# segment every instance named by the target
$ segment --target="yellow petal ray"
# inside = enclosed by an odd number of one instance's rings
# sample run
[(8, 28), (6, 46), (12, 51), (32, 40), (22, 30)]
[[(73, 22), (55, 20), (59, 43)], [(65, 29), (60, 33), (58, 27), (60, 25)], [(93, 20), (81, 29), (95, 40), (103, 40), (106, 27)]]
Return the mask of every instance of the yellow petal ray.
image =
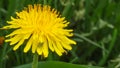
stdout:
[(48, 44), (51, 51), (54, 52), (54, 49), (51, 41), (50, 40)]
[(13, 36), (17, 34), (25, 34), (31, 32), (30, 30), (25, 30), (27, 29), (23, 30), (25, 29), (18, 29), (14, 31), (10, 34), (5, 37)]
[(13, 50), (17, 50), (22, 43), (23, 45), (24, 39), (21, 39), (18, 44), (14, 46)]
[(57, 47), (62, 53), (66, 51), (64, 50), (62, 44), (61, 46), (60, 42), (56, 42), (56, 45)]
[(76, 46), (76, 42), (72, 40), (67, 38), (66, 36), (62, 36), (59, 38), (63, 39), (64, 42), (71, 44), (75, 44)]
[[(17, 25), (17, 28), (19, 26), (18, 21), (19, 20), (15, 19), (12, 21), (7, 21), (8, 24), (13, 25)], [(17, 23), (16, 24), (16, 22), (17, 22)]]
[(33, 38), (31, 37), (27, 43), (24, 49), (25, 54), (27, 51), (28, 53), (28, 51), (31, 47), (33, 42)]
[[(61, 35), (62, 36), (54, 35), (54, 36), (52, 36), (54, 38), (54, 40), (56, 40), (62, 43), (61, 44), (62, 46), (61, 47), (64, 47), (65, 49), (70, 50), (73, 48), (69, 45), (74, 43), (71, 43), (72, 40), (66, 38), (65, 36)], [(59, 44), (59, 46), (58, 47), (61, 48), (59, 47), (61, 45)], [(57, 36), (55, 37), (55, 36)], [(55, 34), (55, 33), (54, 33)], [(57, 38), (56, 38), (57, 37)], [(74, 41), (73, 42), (74, 42)], [(58, 45), (58, 44), (57, 44)], [(63, 50), (62, 50), (63, 51)]]
[(15, 43), (19, 42), (22, 37), (21, 35), (15, 35), (11, 40), (10, 45), (17, 44)]
[(38, 41), (36, 40), (34, 40), (32, 46), (32, 53), (35, 53), (37, 49), (38, 45)]
[(42, 49), (44, 57), (48, 57), (48, 45), (47, 47), (48, 44), (46, 39), (44, 39), (43, 47), (43, 51)]
[[(41, 38), (40, 40), (41, 36), (38, 36), (35, 32), (33, 35), (33, 41), (34, 39), (32, 47), (32, 53), (36, 53), (35, 52), (37, 48), (41, 43)], [(39, 49), (38, 48), (38, 50), (39, 50)]]
[(72, 30), (64, 30), (64, 33), (65, 35), (70, 37), (73, 36), (73, 33), (70, 33), (74, 30), (70, 29)]
[(70, 45), (65, 43), (66, 42), (61, 42), (61, 44), (65, 49), (69, 50), (73, 49), (72, 48)]
[(43, 35), (41, 33), (38, 37), (38, 41), (41, 43), (43, 43)]
[[(54, 34), (54, 36), (53, 35), (52, 36), (54, 38), (57, 39), (58, 42), (59, 40), (63, 42), (65, 42), (70, 45), (70, 44), (76, 44), (76, 42), (70, 39), (67, 38), (65, 35), (60, 35), (60, 36), (56, 34), (57, 32), (52, 33)], [(55, 37), (55, 36), (57, 36)], [(57, 38), (56, 38), (57, 37)]]
[(12, 40), (10, 39), (6, 39), (5, 42), (10, 42)]
[(44, 42), (42, 37), (40, 35), (38, 40), (41, 44), (42, 43)]
[[(11, 20), (16, 21), (14, 20), (18, 20), (16, 19), (11, 16)], [(16, 13), (17, 13), (17, 12), (16, 11)], [(9, 23), (8, 22), (8, 24), (9, 24)]]
[(73, 31), (74, 30), (67, 30), (61, 29), (57, 29), (58, 31), (55, 30), (54, 32), (56, 35), (56, 33), (60, 35), (65, 35), (70, 37), (73, 36), (73, 33), (69, 33)]
[(59, 51), (61, 50), (58, 50), (58, 49), (54, 43), (53, 41), (53, 46), (56, 53), (60, 56), (63, 54)]
[(54, 50), (51, 39), (47, 36), (48, 41), (48, 45), (51, 51), (54, 52)]
[(7, 26), (2, 27), (5, 29), (15, 28), (19, 28), (21, 26), (15, 25), (9, 25)]
[(65, 35), (69, 37), (73, 36), (73, 33), (65, 33)]
[(37, 33), (33, 33), (32, 38), (33, 36), (33, 40), (39, 39), (37, 38), (39, 37)]
[(24, 39), (28, 39), (31, 35), (31, 33), (26, 33), (28, 34), (24, 34)]
[(43, 45), (38, 45), (37, 49), (37, 53), (40, 55), (42, 55), (42, 53)]

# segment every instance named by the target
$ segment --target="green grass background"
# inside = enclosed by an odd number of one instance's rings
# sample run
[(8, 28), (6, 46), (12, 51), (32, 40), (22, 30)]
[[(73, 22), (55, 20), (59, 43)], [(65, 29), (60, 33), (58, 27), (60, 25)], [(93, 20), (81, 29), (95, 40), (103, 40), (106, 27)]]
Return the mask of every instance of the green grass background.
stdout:
[[(71, 38), (77, 42), (77, 44), (75, 47), (73, 44), (73, 49), (66, 54), (60, 57), (54, 53), (50, 52), (49, 57), (45, 59), (44, 58), (40, 56), (39, 59), (39, 61), (57, 61), (70, 63), (78, 65), (83, 65), (96, 66), (110, 68), (120, 68), (120, 0), (0, 0), (0, 27), (6, 25), (6, 21), (9, 21), (11, 16), (15, 16), (15, 12), (18, 11), (20, 11), (29, 4), (38, 4), (38, 3), (43, 5), (44, 4), (49, 5), (53, 8), (57, 9), (60, 13), (62, 16), (66, 17), (67, 20), (71, 22), (69, 26), (69, 28), (75, 29), (74, 30), (74, 36), (75, 37)], [(0, 68), (11, 68), (17, 66), (23, 65), (24, 64), (31, 63), (33, 55), (29, 52), (25, 54), (24, 52), (23, 54), (23, 47), (19, 47), (21, 48), (16, 51), (13, 51), (11, 46), (9, 46), (9, 43), (5, 43), (0, 46)], [(0, 30), (0, 36), (4, 36), (10, 32), (12, 31), (4, 30)]]

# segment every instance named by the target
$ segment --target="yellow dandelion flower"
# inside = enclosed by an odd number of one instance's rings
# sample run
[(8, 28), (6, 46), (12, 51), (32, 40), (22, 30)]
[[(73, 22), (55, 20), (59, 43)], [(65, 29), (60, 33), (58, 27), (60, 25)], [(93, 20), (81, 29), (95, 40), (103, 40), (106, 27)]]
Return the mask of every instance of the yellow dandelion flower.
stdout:
[(14, 29), (14, 31), (5, 37), (10, 37), (4, 41), (9, 42), (10, 42), (10, 45), (15, 45), (13, 49), (13, 50), (17, 50), (26, 40), (27, 42), (25, 46), (24, 51), (25, 53), (29, 51), (31, 48), (32, 52), (33, 53), (38, 53), (39, 55), (43, 55), (44, 57), (48, 57), (49, 51), (50, 49), (52, 52), (56, 52), (60, 57), (66, 50), (70, 50), (72, 49), (71, 44), (76, 44), (76, 42), (68, 38), (69, 37), (73, 36), (73, 33), (70, 33), (74, 30), (70, 29), (66, 29), (65, 27), (67, 27), (69, 23), (69, 22), (66, 21), (64, 17), (60, 17), (60, 15), (55, 9), (51, 9), (51, 7), (46, 5), (42, 6), (39, 4), (34, 4), (34, 6), (30, 5), (28, 5), (28, 8), (26, 8), (20, 12), (16, 12), (16, 18), (11, 17), (11, 21), (6, 22), (10, 25), (8, 25), (3, 27), (3, 28), (8, 29)]

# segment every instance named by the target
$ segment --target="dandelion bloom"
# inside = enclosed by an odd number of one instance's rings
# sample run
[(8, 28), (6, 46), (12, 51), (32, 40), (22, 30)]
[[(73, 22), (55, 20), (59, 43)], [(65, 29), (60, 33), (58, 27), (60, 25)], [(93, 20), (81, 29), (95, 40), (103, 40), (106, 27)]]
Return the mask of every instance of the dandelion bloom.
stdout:
[(26, 44), (24, 48), (24, 51), (25, 53), (28, 52), (31, 48), (32, 52), (33, 53), (38, 53), (39, 55), (43, 55), (44, 57), (48, 57), (49, 51), (50, 49), (52, 52), (56, 52), (60, 57), (66, 50), (70, 50), (72, 49), (71, 44), (76, 44), (76, 42), (68, 38), (69, 37), (73, 36), (73, 33), (70, 33), (74, 30), (70, 29), (66, 29), (67, 25), (68, 27), (69, 22), (66, 21), (64, 17), (60, 17), (60, 15), (55, 9), (51, 9), (51, 7), (46, 5), (42, 6), (39, 4), (34, 4), (34, 6), (30, 5), (26, 8), (20, 12), (16, 12), (16, 16), (15, 18), (11, 17), (11, 21), (6, 22), (10, 25), (8, 25), (3, 27), (3, 28), (8, 29), (14, 29), (13, 32), (6, 36), (7, 37), (9, 37), (4, 41), (9, 42), (10, 42), (10, 45), (16, 45), (13, 48), (13, 50), (17, 50), (25, 41), (28, 41), (24, 44)]

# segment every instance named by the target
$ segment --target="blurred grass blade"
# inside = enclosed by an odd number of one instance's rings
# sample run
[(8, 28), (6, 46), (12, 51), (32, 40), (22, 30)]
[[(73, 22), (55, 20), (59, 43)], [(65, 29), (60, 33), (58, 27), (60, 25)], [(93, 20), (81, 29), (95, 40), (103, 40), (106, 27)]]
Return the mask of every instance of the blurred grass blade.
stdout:
[(100, 45), (93, 41), (83, 36), (76, 33), (74, 33), (74, 35), (90, 43), (102, 49), (102, 47)]
[(8, 47), (8, 43), (4, 43), (4, 47), (2, 53), (0, 57), (0, 67), (5, 68), (6, 65), (3, 63), (6, 63), (6, 58), (7, 52), (6, 52)]
[(108, 58), (110, 53), (112, 50), (114, 46), (117, 36), (117, 29), (114, 29), (113, 33), (113, 37), (109, 46), (108, 51), (108, 52), (105, 57), (103, 57), (100, 61), (98, 65), (101, 66), (103, 66)]
[(47, 0), (44, 0), (44, 5), (47, 5)]
[[(0, 0), (0, 10), (3, 8), (3, 0)], [(1, 13), (0, 13), (0, 18), (1, 18)], [(1, 11), (0, 11), (1, 12)]]
[[(94, 66), (80, 65), (67, 63), (63, 62), (53, 61), (49, 61), (45, 62), (39, 62), (39, 63), (38, 67), (41, 68), (104, 68), (102, 67)], [(26, 65), (17, 66), (19, 67), (13, 67), (16, 68), (31, 68), (31, 64), (24, 64)]]
[(69, 11), (70, 11), (72, 7), (72, 2), (73, 4), (74, 0), (70, 0), (67, 5), (67, 7), (66, 5), (62, 13), (62, 16), (67, 17), (68, 17), (69, 13)]
[[(9, 0), (8, 9), (7, 7), (8, 11), (7, 15), (6, 18), (7, 21), (10, 17), (10, 16), (14, 14), (17, 7), (17, 6), (14, 5), (17, 3), (17, 0)], [(12, 10), (11, 11), (11, 9), (12, 9)]]
[(57, 10), (58, 5), (57, 4), (58, 0), (54, 0), (54, 6)]

